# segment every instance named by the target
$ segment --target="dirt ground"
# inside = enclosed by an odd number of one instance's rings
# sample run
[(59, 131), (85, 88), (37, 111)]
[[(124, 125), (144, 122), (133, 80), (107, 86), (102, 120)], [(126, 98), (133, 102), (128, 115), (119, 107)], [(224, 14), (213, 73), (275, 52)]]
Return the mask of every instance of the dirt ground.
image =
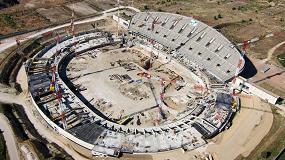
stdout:
[(1, 14), (0, 12), (0, 35), (3, 34), (3, 35), (14, 32), (29, 29), (34, 29), (42, 26), (48, 24), (48, 21), (43, 17), (39, 15), (36, 11), (32, 10), (28, 10), (24, 11), (18, 11), (6, 14)]
[(241, 154), (241, 155), (245, 157), (249, 155), (252, 150), (256, 147), (263, 138), (269, 131), (273, 122), (273, 115), (271, 109), (269, 105), (263, 102), (257, 97), (241, 97), (241, 106), (242, 104), (241, 110), (236, 116), (233, 121), (233, 124), (230, 129), (219, 135), (215, 138), (213, 140), (208, 146), (207, 151), (211, 153), (220, 160), (225, 160), (234, 159)]
[[(83, 54), (82, 56), (75, 58), (68, 64), (67, 73), (68, 76), (75, 85), (84, 88), (80, 93), (89, 100), (91, 104), (92, 104), (104, 114), (111, 118), (118, 119), (122, 116), (124, 117), (136, 114), (135, 119), (141, 115), (137, 113), (143, 113), (143, 117), (140, 117), (141, 125), (153, 125), (153, 119), (160, 119), (157, 109), (157, 105), (160, 104), (161, 83), (161, 79), (163, 79), (168, 87), (164, 91), (164, 102), (160, 105), (168, 104), (164, 107), (167, 120), (170, 121), (174, 119), (176, 114), (187, 109), (187, 102), (191, 100), (186, 95), (189, 93), (201, 93), (194, 88), (196, 83), (188, 72), (181, 70), (182, 67), (177, 66), (163, 59), (157, 59), (153, 65), (153, 68), (147, 71), (143, 68), (145, 65), (144, 63), (149, 59), (150, 53), (143, 50), (137, 47), (133, 47), (126, 51), (112, 47), (106, 47), (100, 52), (91, 51), (91, 54), (96, 54), (96, 56), (92, 56), (89, 54)], [(169, 82), (177, 77), (182, 78), (187, 85), (183, 86), (179, 91), (175, 89), (178, 85), (175, 83)], [(143, 72), (151, 74), (154, 77), (150, 79), (137, 75)], [(123, 76), (129, 76), (130, 79), (118, 78), (115, 76)], [(131, 70), (126, 69), (124, 66), (130, 66)], [(125, 65), (119, 65), (120, 60)], [(113, 50), (104, 52), (104, 50), (109, 49)]]
[[(273, 47), (279, 43), (285, 41), (285, 30), (283, 31), (273, 33), (274, 35), (273, 37), (267, 38), (264, 39), (256, 43), (251, 44), (249, 47), (248, 54), (255, 58), (259, 59), (263, 59), (267, 58), (267, 52)], [(281, 46), (273, 55), (272, 59), (271, 59), (270, 63), (277, 64), (276, 62), (277, 62), (274, 58), (278, 55), (282, 53), (280, 53), (285, 47), (284, 47)], [(284, 44), (283, 46), (285, 46)]]
[[(236, 160), (246, 160), (250, 159), (253, 160), (262, 159), (262, 154), (263, 152), (267, 152), (270, 153), (268, 158), (266, 159), (271, 160), (275, 160), (276, 157), (284, 147), (285, 144), (284, 139), (285, 132), (284, 115), (283, 116), (274, 111), (274, 105), (272, 109), (272, 110), (274, 114), (273, 124), (268, 133), (260, 143), (259, 143), (257, 148), (256, 148), (251, 152), (249, 156), (245, 157), (244, 158), (241, 154)], [(281, 160), (283, 158), (279, 159)]]
[(51, 22), (58, 22), (65, 21), (71, 18), (71, 13), (70, 15), (69, 11), (62, 7), (56, 7), (54, 8), (50, 8), (44, 9), (46, 8), (41, 8), (37, 9), (37, 12), (41, 15), (43, 16)]
[(71, 4), (67, 4), (66, 7), (68, 7), (71, 11), (73, 8), (74, 5), (74, 9), (75, 13), (82, 15), (87, 15), (96, 13), (98, 12), (94, 9), (93, 9), (91, 5), (85, 2), (78, 2), (76, 3), (73, 4), (75, 5)]
[[(254, 58), (250, 58), (253, 63), (255, 66), (258, 72), (257, 73), (254, 77), (250, 78), (250, 80), (249, 81), (259, 85), (266, 82), (279, 89), (284, 91), (285, 89), (285, 73), (284, 69), (277, 67), (273, 65), (267, 64), (270, 68), (271, 69), (264, 73), (263, 74), (262, 69), (266, 63), (264, 62), (266, 61), (259, 60)], [(278, 95), (281, 96), (285, 96), (283, 95)]]
[[(18, 31), (28, 30), (32, 29), (39, 28), (50, 25), (54, 23), (64, 22), (70, 19), (72, 13), (73, 5), (74, 3), (75, 18), (80, 18), (95, 14), (99, 11), (103, 11), (111, 8), (116, 7), (116, 0), (110, 0), (107, 1), (103, 0), (98, 0), (94, 1), (86, 0), (85, 1), (81, 0), (44, 0), (46, 1), (38, 0), (20, 0), (20, 4), (15, 5), (11, 7), (0, 10), (0, 35), (4, 35)], [(121, 5), (124, 5), (123, 1)]]
[[(134, 6), (140, 8), (141, 10), (162, 11), (176, 13), (194, 17), (212, 26), (221, 25), (220, 31), (233, 42), (238, 43), (251, 39), (251, 38), (263, 36), (267, 33), (274, 33), (273, 37), (264, 39), (249, 46), (248, 54), (259, 59), (264, 59), (268, 50), (281, 41), (285, 39), (285, 0), (274, 0), (270, 1), (262, 0), (247, 1), (239, 0), (234, 1), (208, 0), (197, 1), (177, 0), (157, 0), (159, 1), (146, 0), (142, 1), (134, 0)], [(1, 34), (5, 35), (5, 34), (17, 31), (45, 26), (51, 23), (64, 21), (70, 19), (72, 7), (72, 2), (76, 2), (75, 9), (75, 13), (76, 17), (86, 16), (101, 11), (112, 8), (116, 6), (116, 0), (99, 0), (95, 1), (87, 0), (74, 1), (58, 0), (49, 0), (45, 1), (35, 0), (21, 0), (19, 5), (18, 5), (0, 10), (0, 22)], [(121, 1), (122, 5), (131, 5), (131, 2), (127, 1)], [(11, 15), (11, 20), (4, 20), (6, 15), (5, 14)], [(276, 58), (273, 58), (273, 62), (276, 62)], [(24, 11), (28, 13), (20, 14)]]

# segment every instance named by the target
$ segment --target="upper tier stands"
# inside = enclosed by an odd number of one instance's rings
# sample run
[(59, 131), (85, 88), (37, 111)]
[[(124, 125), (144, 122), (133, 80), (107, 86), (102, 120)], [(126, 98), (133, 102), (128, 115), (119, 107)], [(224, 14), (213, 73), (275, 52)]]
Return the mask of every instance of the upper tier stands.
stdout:
[(239, 61), (242, 58), (237, 48), (228, 40), (221, 34), (211, 27), (201, 22), (190, 17), (175, 14), (160, 12), (140, 12), (135, 15), (131, 21), (129, 28), (133, 33), (138, 34), (147, 38), (152, 39), (156, 42), (164, 46), (170, 47), (173, 50), (181, 54), (186, 58), (190, 60), (206, 70), (222, 81), (226, 81), (231, 79), (235, 75)]

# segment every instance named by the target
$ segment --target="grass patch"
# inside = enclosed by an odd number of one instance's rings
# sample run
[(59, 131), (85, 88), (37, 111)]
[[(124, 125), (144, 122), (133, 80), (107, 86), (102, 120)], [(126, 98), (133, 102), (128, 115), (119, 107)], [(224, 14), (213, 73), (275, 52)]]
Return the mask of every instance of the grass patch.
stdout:
[(17, 27), (16, 26), (16, 23), (15, 22), (10, 14), (0, 14), (0, 17), (3, 22), (7, 25), (13, 28)]
[[(235, 159), (238, 160), (260, 160), (265, 159), (264, 157), (264, 153), (268, 153), (267, 156), (266, 160), (274, 160), (283, 148), (284, 148), (285, 144), (284, 137), (285, 139), (285, 122), (284, 124), (285, 118), (283, 117), (279, 114), (273, 114), (274, 118), (273, 119), (273, 123), (269, 132), (268, 133), (262, 140), (258, 145), (250, 154), (248, 157), (244, 157), (241, 155), (240, 155)], [(270, 109), (274, 109), (273, 105)]]
[(5, 160), (8, 158), (6, 157), (7, 153), (6, 155), (7, 152), (5, 140), (1, 130), (0, 131), (1, 131), (0, 136), (0, 158), (1, 160)]
[(277, 54), (277, 59), (280, 64), (284, 67), (285, 67), (285, 53), (282, 54), (278, 55)]

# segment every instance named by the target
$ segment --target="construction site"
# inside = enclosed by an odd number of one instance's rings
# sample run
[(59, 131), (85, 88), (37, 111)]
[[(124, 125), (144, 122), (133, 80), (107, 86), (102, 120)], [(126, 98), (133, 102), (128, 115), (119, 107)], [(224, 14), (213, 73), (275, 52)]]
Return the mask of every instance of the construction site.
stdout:
[[(63, 38), (57, 36), (56, 41), (37, 53), (35, 57), (26, 61), (25, 66), (28, 78), (29, 90), (34, 104), (42, 116), (56, 131), (80, 145), (91, 150), (93, 155), (119, 156), (120, 153), (137, 153), (158, 152), (181, 148), (185, 150), (192, 150), (207, 144), (206, 139), (213, 137), (227, 127), (235, 112), (239, 110), (239, 98), (232, 94), (227, 85), (223, 83), (241, 71), (244, 62), (238, 51), (224, 38), (206, 25), (191, 18), (176, 15), (161, 13), (152, 13), (140, 12), (131, 21), (131, 25), (125, 28), (125, 20), (117, 17), (117, 33), (92, 30), (71, 35)], [(225, 52), (232, 49), (232, 53), (223, 54), (225, 63), (220, 63), (215, 61), (220, 57), (213, 55), (209, 55), (217, 64), (207, 63), (204, 70), (199, 64), (193, 63), (185, 53), (185, 57), (179, 52), (191, 43), (193, 36), (197, 36), (196, 42), (207, 41), (206, 47), (213, 46), (215, 52)], [(169, 37), (173, 39), (160, 41), (159, 37), (142, 37), (149, 32), (162, 32), (161, 36), (165, 37), (169, 34), (166, 26), (170, 26), (170, 30), (176, 30), (177, 34)], [(225, 64), (222, 71), (211, 69), (210, 64), (219, 67)], [(213, 31), (213, 38), (209, 38), (204, 35)], [(215, 39), (220, 39), (225, 42), (216, 45)], [(202, 50), (204, 46), (196, 45), (195, 49)], [(74, 29), (73, 21), (71, 21), (71, 34)], [(182, 30), (189, 30), (188, 34), (182, 34)], [(158, 20), (162, 23), (160, 27), (156, 27)], [(231, 63), (235, 63), (239, 68), (233, 67)], [(238, 55), (240, 60), (234, 61)], [(207, 57), (206, 62), (211, 60)]]
[[(168, 154), (178, 149), (186, 153), (190, 153), (193, 159), (227, 159), (225, 155), (215, 156), (219, 152), (213, 143), (232, 126), (236, 116), (242, 109), (242, 103), (249, 104), (254, 103), (246, 101), (247, 96), (254, 96), (258, 102), (254, 107), (260, 103), (258, 98), (273, 105), (279, 104), (283, 99), (279, 96), (257, 86), (241, 76), (248, 71), (245, 55), (247, 47), (250, 41), (245, 41), (239, 45), (233, 43), (212, 27), (192, 17), (165, 12), (140, 11), (134, 7), (126, 6), (121, 6), (118, 0), (117, 7), (103, 11), (95, 17), (81, 22), (75, 21), (75, 12), (81, 12), (85, 6), (66, 5), (72, 10), (70, 22), (54, 28), (42, 30), (25, 38), (17, 38), (13, 43), (7, 44), (7, 48), (13, 44), (17, 46), (16, 53), (9, 61), (17, 67), (5, 64), (6, 69), (1, 74), (1, 82), (26, 92), (26, 96), (32, 107), (33, 114), (41, 118), (45, 126), (61, 137), (64, 137), (73, 149), (89, 158), (106, 157), (120, 157), (124, 155), (143, 155), (164, 153)], [(29, 150), (27, 145), (22, 145), (23, 150)], [(196, 156), (197, 151), (202, 152), (201, 156)], [(27, 45), (21, 50), (22, 44)], [(30, 159), (37, 159), (35, 155)], [(215, 153), (213, 156), (207, 152)]]

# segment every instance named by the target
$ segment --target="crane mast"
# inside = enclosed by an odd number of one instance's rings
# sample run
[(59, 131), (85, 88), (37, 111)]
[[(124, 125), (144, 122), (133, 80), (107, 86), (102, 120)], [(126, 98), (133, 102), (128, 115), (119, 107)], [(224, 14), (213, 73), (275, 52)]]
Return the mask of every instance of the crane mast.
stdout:
[(52, 65), (52, 80), (50, 86), (50, 91), (56, 94), (56, 98), (58, 102), (58, 111), (61, 118), (61, 122), (64, 130), (68, 129), (67, 128), (67, 125), (65, 117), (65, 107), (63, 103), (62, 102), (62, 97), (61, 95), (59, 86), (57, 82), (57, 77), (56, 66), (58, 58), (59, 41), (59, 35), (57, 35), (56, 42), (57, 40), (56, 48), (56, 52), (54, 57), (54, 61)]

